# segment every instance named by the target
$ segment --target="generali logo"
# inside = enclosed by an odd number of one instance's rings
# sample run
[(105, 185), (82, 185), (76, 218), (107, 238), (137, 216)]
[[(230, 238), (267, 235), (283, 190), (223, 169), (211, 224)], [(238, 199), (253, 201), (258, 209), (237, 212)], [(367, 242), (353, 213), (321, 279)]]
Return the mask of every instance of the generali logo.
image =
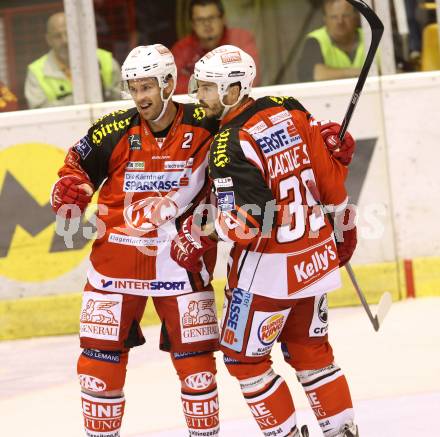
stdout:
[(99, 293), (91, 292), (84, 292), (82, 308), (80, 315), (80, 336), (99, 339), (114, 340), (118, 340), (121, 320), (122, 295), (103, 295)]
[(119, 304), (119, 302), (108, 300), (99, 300), (89, 299), (86, 304), (86, 308), (82, 311), (80, 319), (81, 323), (95, 323), (102, 324), (118, 326), (118, 322), (113, 311), (111, 308)]
[(207, 340), (213, 340), (217, 341), (219, 336), (215, 304), (213, 296), (211, 292), (198, 292), (191, 296), (187, 295), (177, 297), (179, 310), (181, 330), (182, 343), (189, 343)]
[(214, 299), (205, 299), (197, 301), (194, 300), (189, 302), (188, 307), (188, 311), (184, 313), (182, 320), (183, 327), (191, 327), (196, 326), (217, 323), (216, 314), (214, 308)]

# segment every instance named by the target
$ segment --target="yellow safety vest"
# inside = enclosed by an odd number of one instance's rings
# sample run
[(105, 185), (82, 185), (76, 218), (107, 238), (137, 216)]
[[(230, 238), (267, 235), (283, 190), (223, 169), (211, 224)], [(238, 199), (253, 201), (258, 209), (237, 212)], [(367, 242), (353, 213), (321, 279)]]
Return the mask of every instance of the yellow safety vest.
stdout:
[(316, 39), (320, 46), (325, 65), (334, 68), (348, 68), (352, 67), (357, 68), (361, 68), (365, 59), (365, 43), (362, 29), (358, 29), (359, 42), (353, 62), (350, 58), (347, 53), (337, 47), (333, 44), (329, 35), (325, 27), (322, 27), (310, 33), (309, 32), (308, 37)]
[[(68, 79), (63, 79), (46, 76), (44, 73), (44, 66), (48, 56), (47, 53), (29, 65), (30, 71), (34, 74), (38, 81), (48, 100), (49, 101), (56, 101), (57, 99), (72, 93), (72, 82)], [(113, 65), (112, 54), (108, 51), (101, 49), (97, 49), (97, 54), (100, 65), (100, 74), (103, 82), (104, 88), (110, 88), (112, 83), (112, 75)]]

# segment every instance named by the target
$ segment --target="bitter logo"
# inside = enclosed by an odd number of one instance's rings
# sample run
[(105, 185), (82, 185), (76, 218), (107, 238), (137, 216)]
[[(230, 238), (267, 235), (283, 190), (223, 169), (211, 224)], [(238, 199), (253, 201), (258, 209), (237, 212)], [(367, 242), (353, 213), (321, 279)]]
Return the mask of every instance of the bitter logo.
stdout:
[(83, 237), (82, 226), (73, 237), (73, 248), (67, 248), (63, 238), (55, 233), (55, 217), (49, 202), (51, 189), (58, 177), (57, 170), (61, 167), (66, 151), (51, 145), (38, 143), (17, 144), (0, 151), (0, 276), (19, 281), (37, 282), (53, 279), (72, 270), (85, 259), (89, 252), (91, 242)]

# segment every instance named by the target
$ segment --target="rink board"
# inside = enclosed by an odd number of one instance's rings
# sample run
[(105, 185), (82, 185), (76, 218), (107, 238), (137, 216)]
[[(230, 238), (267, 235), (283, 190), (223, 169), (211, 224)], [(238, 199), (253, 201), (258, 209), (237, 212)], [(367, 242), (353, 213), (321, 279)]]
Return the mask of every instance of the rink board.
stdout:
[[(0, 340), (51, 335), (64, 335), (78, 332), (79, 314), (81, 303), (81, 292), (47, 296), (37, 296), (10, 300), (0, 300)], [(406, 296), (404, 275), (402, 263), (384, 263), (375, 265), (363, 266), (355, 266), (354, 270), (358, 281), (370, 304), (377, 304), (382, 294), (386, 291), (391, 292), (394, 301), (402, 299)], [(439, 295), (440, 271), (440, 258), (414, 260), (414, 274), (417, 297), (422, 297)], [(360, 305), (354, 289), (346, 272), (342, 269), (343, 284), (342, 288), (329, 294), (329, 307), (337, 307)], [(216, 295), (217, 311), (220, 319), (222, 309), (225, 279), (215, 279), (214, 284)], [(143, 327), (160, 323), (150, 301), (146, 309), (142, 323)]]
[[(438, 169), (437, 123), (440, 116), (440, 72), (401, 75), (369, 79), (349, 129), (358, 141), (358, 148), (348, 181), (349, 191), (359, 210), (359, 243), (353, 262), (361, 284), (370, 301), (376, 301), (384, 290), (391, 291), (395, 300), (406, 296), (405, 279), (400, 266), (403, 259), (413, 260), (415, 287), (417, 296), (438, 294), (440, 289), (439, 259), (435, 258), (440, 252), (440, 228), (437, 224), (438, 206), (434, 194), (440, 185), (440, 173)], [(56, 234), (56, 224), (48, 202), (50, 190), (67, 149), (83, 135), (92, 121), (110, 111), (131, 106), (127, 101), (0, 114), (1, 139), (0, 146), (0, 200), (9, 206), (0, 210), (0, 294), (1, 308), (12, 308), (15, 303), (8, 300), (78, 293), (82, 288), (88, 263), (93, 227), (86, 217), (71, 240)], [(254, 90), (254, 96), (271, 95), (275, 96), (294, 95), (318, 119), (342, 120), (354, 86), (354, 80), (339, 81), (258, 88)], [(357, 303), (352, 287), (344, 277), (344, 288), (332, 295), (331, 302), (335, 305), (352, 305)], [(216, 277), (222, 279), (225, 275), (221, 266), (227, 254), (221, 254)], [(51, 300), (46, 298), (35, 304), (37, 309)], [(22, 302), (32, 307), (37, 300)]]

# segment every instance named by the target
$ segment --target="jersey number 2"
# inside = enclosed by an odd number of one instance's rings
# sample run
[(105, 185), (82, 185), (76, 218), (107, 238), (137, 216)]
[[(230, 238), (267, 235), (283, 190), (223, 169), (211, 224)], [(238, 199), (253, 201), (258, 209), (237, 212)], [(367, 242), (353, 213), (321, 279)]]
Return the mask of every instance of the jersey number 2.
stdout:
[(193, 138), (193, 134), (192, 132), (188, 132), (184, 134), (184, 139), (185, 139), (183, 143), (182, 144), (181, 148), (184, 149), (189, 149), (191, 146), (191, 142)]

